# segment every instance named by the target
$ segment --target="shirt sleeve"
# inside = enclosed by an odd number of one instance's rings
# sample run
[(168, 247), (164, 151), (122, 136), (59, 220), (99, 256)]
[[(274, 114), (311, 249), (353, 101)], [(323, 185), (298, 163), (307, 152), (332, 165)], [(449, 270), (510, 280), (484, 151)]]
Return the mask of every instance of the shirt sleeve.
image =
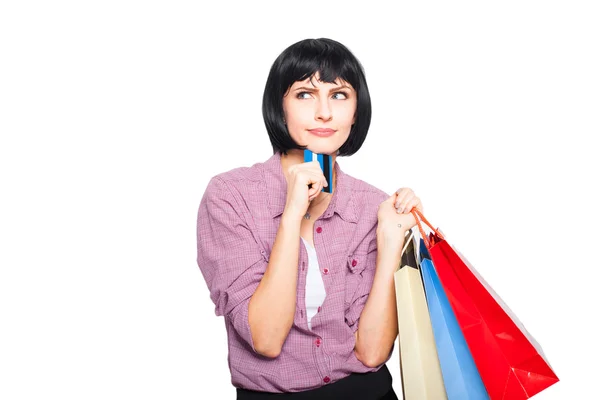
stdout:
[(251, 230), (242, 217), (241, 209), (231, 190), (221, 178), (213, 177), (209, 183), (200, 203), (197, 224), (197, 262), (210, 292), (211, 299), (215, 305), (215, 315), (225, 316), (242, 339), (256, 352), (252, 338), (248, 318), (248, 308), (250, 300), (262, 278), (268, 262), (266, 255), (256, 240)]

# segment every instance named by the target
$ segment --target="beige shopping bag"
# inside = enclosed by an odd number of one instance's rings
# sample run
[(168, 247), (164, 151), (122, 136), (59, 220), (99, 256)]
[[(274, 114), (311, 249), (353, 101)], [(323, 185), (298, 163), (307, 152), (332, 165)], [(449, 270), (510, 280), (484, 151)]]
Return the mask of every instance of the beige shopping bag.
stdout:
[(404, 399), (409, 400), (443, 400), (447, 398), (444, 386), (424, 290), (423, 284), (419, 267), (417, 253), (419, 248), (411, 231), (405, 242), (400, 267), (394, 275), (398, 317), (400, 366)]

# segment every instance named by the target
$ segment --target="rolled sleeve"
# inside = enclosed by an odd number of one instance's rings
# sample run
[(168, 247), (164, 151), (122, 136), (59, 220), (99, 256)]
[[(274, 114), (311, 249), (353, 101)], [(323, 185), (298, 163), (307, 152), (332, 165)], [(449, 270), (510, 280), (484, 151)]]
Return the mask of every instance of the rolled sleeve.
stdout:
[(215, 305), (215, 314), (227, 318), (240, 337), (256, 352), (251, 334), (248, 317), (248, 308), (250, 300), (261, 280), (267, 265), (267, 257), (255, 238), (251, 230), (244, 220), (239, 205), (227, 183), (218, 177), (213, 177), (210, 181), (200, 203), (197, 225), (197, 262), (208, 287), (211, 299)]

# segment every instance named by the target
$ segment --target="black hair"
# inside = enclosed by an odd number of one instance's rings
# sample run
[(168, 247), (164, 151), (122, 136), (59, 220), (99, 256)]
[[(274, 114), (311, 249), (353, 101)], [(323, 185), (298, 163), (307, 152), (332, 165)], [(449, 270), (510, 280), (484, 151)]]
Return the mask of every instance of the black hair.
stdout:
[(302, 40), (288, 47), (277, 57), (270, 70), (263, 95), (262, 109), (264, 122), (273, 148), (274, 153), (278, 151), (286, 155), (289, 149), (306, 149), (294, 141), (290, 135), (284, 122), (283, 98), (294, 82), (301, 81), (311, 78), (318, 72), (320, 82), (335, 83), (338, 78), (349, 83), (354, 88), (357, 98), (357, 103), (355, 120), (348, 138), (338, 151), (338, 156), (350, 156), (358, 151), (366, 138), (371, 118), (371, 101), (363, 68), (358, 60), (347, 47), (334, 40), (325, 38)]

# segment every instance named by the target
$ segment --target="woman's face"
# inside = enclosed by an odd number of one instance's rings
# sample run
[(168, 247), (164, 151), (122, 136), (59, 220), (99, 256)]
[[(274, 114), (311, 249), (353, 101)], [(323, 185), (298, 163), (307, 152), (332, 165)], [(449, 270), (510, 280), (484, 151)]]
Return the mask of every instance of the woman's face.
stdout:
[[(296, 81), (284, 96), (283, 101), (283, 107), (286, 124), (289, 132), (294, 141), (300, 145), (306, 145), (312, 152), (324, 154), (335, 154), (348, 138), (351, 128), (354, 123), (357, 104), (356, 93), (349, 83), (337, 78), (336, 84), (319, 82), (318, 71), (313, 78), (309, 78), (304, 81)], [(330, 130), (319, 135), (318, 129)]]

